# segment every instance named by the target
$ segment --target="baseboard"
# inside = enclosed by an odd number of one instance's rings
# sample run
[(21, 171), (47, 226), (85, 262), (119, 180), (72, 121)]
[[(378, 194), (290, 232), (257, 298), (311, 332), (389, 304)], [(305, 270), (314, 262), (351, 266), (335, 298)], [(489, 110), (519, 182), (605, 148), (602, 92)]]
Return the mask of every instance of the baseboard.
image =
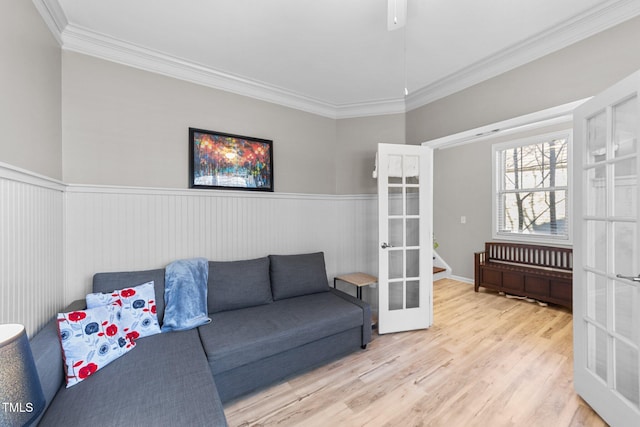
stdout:
[(455, 280), (473, 285), (475, 283), (473, 279), (468, 278), (460, 276), (455, 275), (451, 274), (450, 278)]

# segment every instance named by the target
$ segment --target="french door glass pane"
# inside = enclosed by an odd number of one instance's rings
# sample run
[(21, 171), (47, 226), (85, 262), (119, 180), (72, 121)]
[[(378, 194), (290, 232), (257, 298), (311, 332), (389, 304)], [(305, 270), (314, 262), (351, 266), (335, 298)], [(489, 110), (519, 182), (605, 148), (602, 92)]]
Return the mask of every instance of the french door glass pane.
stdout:
[(615, 240), (614, 245), (614, 251), (611, 255), (614, 264), (613, 271), (618, 274), (630, 275), (635, 275), (637, 254), (635, 249), (636, 227), (635, 223), (617, 222), (613, 223)]
[(407, 250), (406, 253), (407, 264), (406, 267), (406, 278), (412, 278), (419, 277), (420, 273), (419, 269), (420, 257), (420, 250), (416, 249), (417, 250)]
[(402, 279), (404, 276), (404, 259), (402, 250), (388, 250), (388, 260), (389, 278), (390, 280), (397, 279)]
[(606, 215), (606, 184), (605, 180), (606, 174), (606, 168), (604, 164), (587, 170), (587, 187), (585, 190), (585, 202), (587, 215), (594, 216), (598, 216), (602, 217)]
[(607, 223), (604, 221), (587, 221), (586, 249), (587, 253), (586, 265), (602, 272), (606, 273), (607, 269)]
[(591, 324), (587, 322), (587, 368), (606, 382), (607, 380), (607, 333)]
[(415, 246), (419, 246), (420, 242), (419, 241), (419, 218), (411, 218), (406, 220), (406, 246), (411, 247)]
[(404, 220), (401, 218), (389, 218), (388, 223), (389, 244), (394, 247), (400, 247), (404, 246), (403, 234), (404, 234), (403, 226)]
[(636, 150), (638, 131), (637, 127), (638, 121), (638, 101), (635, 96), (613, 107), (613, 140), (615, 157), (620, 157), (634, 154)]
[(402, 187), (388, 187), (388, 212), (389, 216), (398, 216), (404, 214), (403, 209), (403, 191)]
[(592, 117), (587, 120), (587, 152), (586, 159), (589, 164), (606, 160), (606, 130), (607, 126), (606, 119), (606, 112), (602, 110), (602, 112)]
[(388, 155), (388, 180), (389, 184), (402, 184), (403, 155)]
[(615, 312), (614, 320), (615, 332), (631, 340), (634, 340), (634, 325), (638, 324), (638, 313), (634, 313), (633, 307), (637, 302), (637, 291), (636, 287), (623, 281), (614, 281), (614, 290)]
[(638, 364), (639, 358), (637, 349), (629, 346), (625, 342), (615, 339), (615, 368), (616, 390), (637, 407), (639, 406), (639, 391), (638, 374), (639, 376)]
[(389, 282), (389, 309), (390, 311), (403, 309), (403, 303), (404, 285), (402, 281), (398, 282)]
[(420, 215), (419, 208), (419, 187), (407, 187), (406, 189), (407, 215)]
[(605, 327), (607, 324), (607, 277), (589, 272), (587, 275), (587, 316)]
[(407, 281), (406, 286), (406, 308), (417, 308), (420, 306), (419, 299), (420, 295), (419, 288), (419, 281)]
[(420, 172), (419, 168), (420, 162), (420, 157), (418, 156), (408, 155), (404, 157), (404, 163), (403, 174), (405, 178), (405, 184), (419, 184), (419, 178)]
[(614, 216), (630, 217), (634, 216), (637, 211), (637, 193), (636, 158), (616, 162), (614, 165), (615, 186), (614, 187)]

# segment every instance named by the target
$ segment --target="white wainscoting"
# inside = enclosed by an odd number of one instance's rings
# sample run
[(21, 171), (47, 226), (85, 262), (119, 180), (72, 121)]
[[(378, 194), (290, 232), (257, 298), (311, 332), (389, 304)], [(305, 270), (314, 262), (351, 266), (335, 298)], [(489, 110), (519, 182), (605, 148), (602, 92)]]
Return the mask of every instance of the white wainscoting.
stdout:
[(237, 260), (276, 254), (285, 254), (324, 251), (328, 278), (355, 270), (377, 275), (377, 195), (322, 195), (161, 189), (68, 185), (0, 162), (0, 323), (22, 323), (31, 337), (55, 314), (73, 300), (83, 298), (91, 289), (92, 276), (97, 272), (162, 268), (172, 260), (200, 256), (215, 260)]
[(328, 277), (347, 272), (362, 271), (377, 275), (377, 195), (358, 195), (348, 196), (245, 192), (239, 191), (182, 190), (68, 185), (66, 196), (66, 297), (71, 300), (82, 298), (91, 290), (92, 275), (97, 272), (135, 270), (160, 268), (177, 259), (196, 257), (203, 257), (213, 260), (238, 260), (265, 256), (269, 254), (287, 254), (324, 251)]
[(54, 314), (64, 306), (64, 185), (60, 182), (0, 163), (0, 323), (19, 323), (24, 325), (29, 336), (33, 336)]

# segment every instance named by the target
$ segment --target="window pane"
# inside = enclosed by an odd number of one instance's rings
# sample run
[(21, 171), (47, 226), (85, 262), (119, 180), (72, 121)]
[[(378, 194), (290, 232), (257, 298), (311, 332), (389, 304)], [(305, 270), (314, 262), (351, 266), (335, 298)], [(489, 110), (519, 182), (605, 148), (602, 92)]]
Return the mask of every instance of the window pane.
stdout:
[(498, 233), (509, 233), (524, 235), (568, 237), (568, 205), (569, 159), (568, 153), (570, 140), (570, 134), (558, 134), (537, 139), (524, 139), (521, 145), (496, 151), (496, 216)]
[(505, 190), (510, 190), (544, 188), (564, 186), (568, 185), (568, 138), (559, 138), (534, 144), (527, 145), (504, 150), (500, 157), (502, 161), (503, 173), (502, 179)]
[(499, 231), (528, 234), (559, 235), (567, 235), (567, 223), (566, 219), (567, 213), (566, 190), (560, 191), (540, 191), (509, 193), (504, 195), (503, 222)]

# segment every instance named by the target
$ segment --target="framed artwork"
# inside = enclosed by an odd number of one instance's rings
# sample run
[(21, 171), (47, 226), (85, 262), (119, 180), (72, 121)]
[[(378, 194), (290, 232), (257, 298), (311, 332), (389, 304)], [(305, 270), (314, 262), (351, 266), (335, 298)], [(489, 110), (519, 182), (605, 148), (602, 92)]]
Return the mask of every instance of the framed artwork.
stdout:
[(190, 188), (230, 189), (274, 192), (273, 172), (273, 142), (268, 140), (193, 128), (189, 128), (189, 184)]

